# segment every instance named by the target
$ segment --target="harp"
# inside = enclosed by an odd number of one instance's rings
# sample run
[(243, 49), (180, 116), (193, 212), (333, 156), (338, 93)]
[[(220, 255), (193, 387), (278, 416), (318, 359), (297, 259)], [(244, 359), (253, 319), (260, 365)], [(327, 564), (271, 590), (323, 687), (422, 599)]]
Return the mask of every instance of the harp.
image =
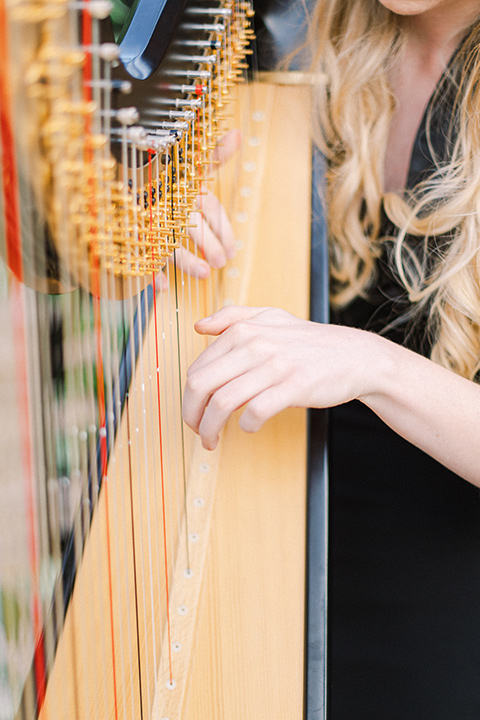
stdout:
[[(253, 439), (240, 436), (234, 420), (228, 425), (220, 452), (207, 454), (181, 425), (181, 380), (187, 364), (202, 347), (190, 331), (194, 320), (228, 301), (286, 305), (278, 290), (289, 287), (292, 312), (307, 315), (310, 160), (308, 136), (297, 131), (305, 106), (304, 89), (256, 84), (233, 91), (234, 80), (242, 80), (250, 33), (250, 4), (227, 0), (188, 2), (38, 2), (0, 0), (0, 47), (2, 307), (2, 455), (0, 527), (0, 719), (155, 718), (297, 717), (302, 714), (305, 517), (305, 415), (296, 411), (279, 417)], [(187, 240), (188, 213), (202, 197), (214, 147), (228, 112), (245, 128), (241, 160), (213, 172), (214, 189), (230, 211), (239, 242), (236, 262), (200, 286), (168, 259)], [(294, 199), (304, 210), (286, 218), (278, 211)], [(154, 278), (160, 272), (168, 277), (169, 290), (156, 292)], [(268, 140), (279, 143), (272, 155)], [(227, 94), (237, 92), (227, 109)], [(253, 243), (254, 236), (273, 242)]]

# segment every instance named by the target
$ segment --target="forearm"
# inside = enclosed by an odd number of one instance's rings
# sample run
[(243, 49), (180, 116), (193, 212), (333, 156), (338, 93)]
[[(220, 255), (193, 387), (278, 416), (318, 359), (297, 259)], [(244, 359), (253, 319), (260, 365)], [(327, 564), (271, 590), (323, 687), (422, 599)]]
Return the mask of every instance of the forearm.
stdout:
[(373, 380), (372, 391), (358, 397), (387, 424), (400, 435), (426, 452), (466, 480), (480, 486), (480, 386), (467, 380), (421, 356), (382, 338), (378, 338), (378, 361), (372, 369)]

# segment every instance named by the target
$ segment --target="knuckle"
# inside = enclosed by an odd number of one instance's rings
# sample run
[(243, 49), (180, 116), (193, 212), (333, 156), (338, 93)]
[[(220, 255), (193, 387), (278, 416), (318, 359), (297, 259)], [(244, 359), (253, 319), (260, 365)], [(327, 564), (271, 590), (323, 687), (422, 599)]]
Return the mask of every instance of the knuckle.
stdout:
[(185, 392), (189, 394), (197, 395), (201, 392), (203, 388), (203, 384), (198, 372), (191, 371), (189, 375), (187, 375), (187, 379), (185, 388)]
[(211, 410), (217, 415), (223, 416), (229, 413), (232, 408), (232, 404), (231, 393), (225, 388), (221, 388), (214, 394), (210, 401)]
[(249, 419), (252, 421), (255, 426), (262, 424), (268, 417), (265, 405), (260, 398), (255, 398), (249, 403), (248, 410)]
[(232, 325), (229, 329), (229, 333), (233, 341), (240, 343), (244, 343), (249, 335), (250, 328), (247, 322), (240, 320)]

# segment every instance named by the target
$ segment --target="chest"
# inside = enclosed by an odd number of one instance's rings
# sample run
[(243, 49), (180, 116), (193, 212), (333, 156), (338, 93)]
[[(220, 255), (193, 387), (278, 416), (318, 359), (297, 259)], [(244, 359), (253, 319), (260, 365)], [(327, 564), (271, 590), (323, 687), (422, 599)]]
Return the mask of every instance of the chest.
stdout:
[(428, 71), (420, 66), (414, 70), (410, 68), (408, 72), (403, 72), (393, 79), (392, 87), (396, 101), (396, 105), (390, 127), (385, 157), (384, 178), (386, 192), (402, 192), (406, 185), (410, 167), (413, 146), (421, 123), (430, 99), (439, 79), (441, 68)]

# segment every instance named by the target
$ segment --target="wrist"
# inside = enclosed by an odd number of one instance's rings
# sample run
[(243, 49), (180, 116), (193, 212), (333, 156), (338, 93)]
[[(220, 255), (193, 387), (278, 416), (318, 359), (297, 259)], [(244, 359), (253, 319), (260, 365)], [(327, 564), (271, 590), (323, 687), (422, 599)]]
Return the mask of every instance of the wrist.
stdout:
[(357, 399), (371, 407), (381, 398), (386, 398), (390, 397), (394, 389), (398, 387), (400, 369), (402, 365), (402, 356), (409, 351), (393, 342), (375, 333), (365, 331), (366, 350), (364, 358), (364, 375), (362, 385), (362, 391), (357, 395)]

